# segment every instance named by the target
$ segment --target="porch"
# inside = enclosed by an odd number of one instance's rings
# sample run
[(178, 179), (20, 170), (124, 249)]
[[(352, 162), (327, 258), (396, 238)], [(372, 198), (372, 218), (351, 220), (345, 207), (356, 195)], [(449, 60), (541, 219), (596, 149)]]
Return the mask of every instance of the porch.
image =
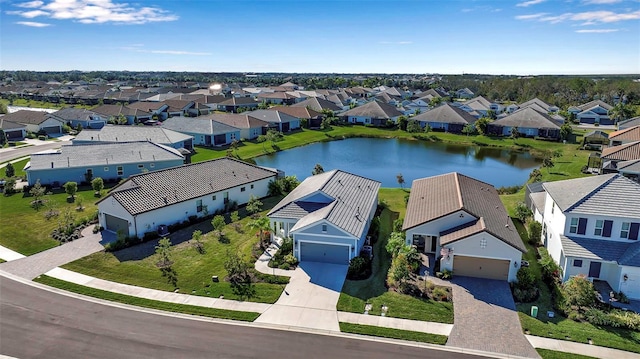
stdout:
[(601, 303), (608, 304), (615, 308), (632, 311), (640, 314), (640, 300), (634, 300), (630, 299), (628, 303), (622, 303), (614, 299), (613, 295), (614, 291), (607, 281), (600, 280), (594, 280), (593, 283), (594, 287), (596, 290), (598, 299)]

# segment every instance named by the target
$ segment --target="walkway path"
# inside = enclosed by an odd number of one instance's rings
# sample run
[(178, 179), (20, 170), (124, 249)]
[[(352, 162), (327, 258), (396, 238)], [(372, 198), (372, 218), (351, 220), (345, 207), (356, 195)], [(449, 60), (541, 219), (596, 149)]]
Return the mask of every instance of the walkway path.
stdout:
[(530, 358), (539, 358), (538, 354), (524, 336), (508, 283), (503, 281), (463, 277), (456, 277), (452, 282), (454, 309), (454, 325), (446, 345), (451, 346)]

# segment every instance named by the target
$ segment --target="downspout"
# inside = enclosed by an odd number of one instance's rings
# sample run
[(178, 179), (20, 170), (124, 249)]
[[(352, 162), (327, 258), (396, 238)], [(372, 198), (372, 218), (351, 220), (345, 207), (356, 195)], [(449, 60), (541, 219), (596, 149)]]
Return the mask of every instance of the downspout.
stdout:
[(137, 237), (137, 216), (134, 216), (133, 219), (134, 225), (134, 229), (135, 237)]

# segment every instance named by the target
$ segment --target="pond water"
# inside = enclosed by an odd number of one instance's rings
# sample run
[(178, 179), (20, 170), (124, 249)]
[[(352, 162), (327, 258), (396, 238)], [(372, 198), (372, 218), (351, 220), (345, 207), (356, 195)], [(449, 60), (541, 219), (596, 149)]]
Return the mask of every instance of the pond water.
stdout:
[(405, 187), (409, 187), (414, 179), (452, 172), (458, 172), (491, 184), (496, 187), (522, 185), (526, 182), (532, 169), (540, 166), (541, 160), (534, 157), (527, 152), (519, 152), (502, 149), (396, 139), (358, 138), (349, 139), (312, 144), (255, 158), (257, 165), (275, 168), (285, 171), (285, 175), (295, 175), (301, 181), (310, 176), (315, 164), (319, 163), (326, 171), (337, 169), (380, 181), (383, 187), (398, 187), (397, 175), (401, 173), (405, 181)]

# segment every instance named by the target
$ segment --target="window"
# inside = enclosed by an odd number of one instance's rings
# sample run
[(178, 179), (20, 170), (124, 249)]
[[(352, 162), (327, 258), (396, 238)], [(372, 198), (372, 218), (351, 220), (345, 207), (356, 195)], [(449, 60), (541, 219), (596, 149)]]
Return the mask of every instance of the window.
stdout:
[(118, 176), (122, 176), (123, 174), (123, 168), (122, 166), (118, 166), (117, 169), (117, 174)]
[(630, 222), (623, 222), (622, 224), (620, 237), (623, 238), (629, 238), (629, 236)]
[(484, 238), (483, 237), (480, 241), (480, 248), (484, 249), (485, 247), (486, 249), (487, 244), (487, 240)]
[(573, 266), (576, 267), (582, 267), (583, 261), (580, 259), (574, 259), (573, 262)]
[(570, 224), (570, 228), (569, 232), (573, 234), (577, 233), (578, 227), (578, 223), (579, 219), (577, 218), (571, 218)]
[(212, 199), (214, 202), (217, 198), (217, 196), (216, 195), (212, 195)]
[(229, 201), (229, 192), (224, 192), (223, 196), (224, 198), (224, 204), (227, 204)]
[(197, 200), (196, 202), (197, 212), (201, 212), (203, 211), (202, 200)]
[(104, 172), (108, 172), (109, 171), (109, 167), (104, 167)]
[(240, 190), (241, 192), (245, 192), (246, 188), (247, 187), (241, 187)]
[(604, 220), (596, 220), (594, 235), (598, 236), (602, 236), (604, 224)]
[(325, 233), (327, 232), (327, 226), (328, 225), (324, 224), (322, 226), (322, 232)]
[(149, 166), (150, 168), (154, 168), (155, 166), (155, 164), (154, 163), (150, 163)]
[(254, 184), (251, 184), (250, 187), (252, 189), (254, 189)]

